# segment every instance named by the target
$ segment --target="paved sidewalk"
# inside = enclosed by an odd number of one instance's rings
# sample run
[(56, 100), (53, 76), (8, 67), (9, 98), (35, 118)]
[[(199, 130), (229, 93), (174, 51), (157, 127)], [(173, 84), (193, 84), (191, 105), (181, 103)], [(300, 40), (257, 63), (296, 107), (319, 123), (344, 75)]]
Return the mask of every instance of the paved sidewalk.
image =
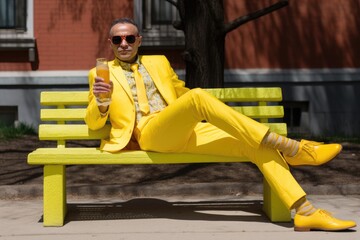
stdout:
[[(360, 239), (360, 228), (356, 227), (353, 231), (333, 232), (314, 231), (310, 232), (293, 232), (292, 223), (271, 223), (263, 214), (261, 210), (261, 195), (247, 196), (229, 197), (219, 199), (189, 198), (142, 198), (123, 201), (113, 197), (108, 199), (78, 199), (70, 196), (69, 205), (69, 211), (65, 226), (60, 228), (43, 227), (41, 222), (42, 212), (42, 200), (38, 199), (8, 200), (0, 200), (0, 239), (35, 239), (40, 240), (75, 239), (79, 240), (86, 239), (124, 239), (128, 240), (137, 239), (145, 240), (178, 239), (184, 240), (238, 239), (276, 240), (283, 239), (299, 240), (308, 239), (345, 240)], [(360, 224), (360, 195), (313, 195), (308, 197), (316, 206), (334, 212), (337, 217), (356, 220)]]

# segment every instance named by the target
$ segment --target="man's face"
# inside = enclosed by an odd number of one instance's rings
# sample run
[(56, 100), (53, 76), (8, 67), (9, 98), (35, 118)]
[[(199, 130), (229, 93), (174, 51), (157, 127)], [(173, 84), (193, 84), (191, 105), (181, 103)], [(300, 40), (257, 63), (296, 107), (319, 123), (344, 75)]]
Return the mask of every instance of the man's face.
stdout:
[[(120, 23), (113, 26), (110, 31), (110, 37), (109, 39), (110, 45), (116, 57), (120, 60), (126, 62), (132, 62), (135, 60), (138, 50), (138, 48), (141, 44), (141, 36), (138, 36), (138, 29), (134, 25), (127, 23)], [(128, 43), (131, 42), (131, 38), (131, 36), (135, 36), (135, 42), (131, 43)], [(117, 37), (118, 42), (114, 43), (112, 40), (113, 37)], [(129, 42), (124, 37), (129, 36), (128, 38)]]

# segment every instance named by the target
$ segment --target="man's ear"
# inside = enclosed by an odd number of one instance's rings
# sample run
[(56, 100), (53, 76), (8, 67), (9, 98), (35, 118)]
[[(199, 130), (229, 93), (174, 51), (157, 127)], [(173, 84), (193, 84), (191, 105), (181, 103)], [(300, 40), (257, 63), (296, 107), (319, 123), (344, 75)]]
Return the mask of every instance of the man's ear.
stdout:
[(138, 46), (140, 47), (142, 43), (142, 36), (141, 35), (137, 38), (139, 38), (139, 45)]

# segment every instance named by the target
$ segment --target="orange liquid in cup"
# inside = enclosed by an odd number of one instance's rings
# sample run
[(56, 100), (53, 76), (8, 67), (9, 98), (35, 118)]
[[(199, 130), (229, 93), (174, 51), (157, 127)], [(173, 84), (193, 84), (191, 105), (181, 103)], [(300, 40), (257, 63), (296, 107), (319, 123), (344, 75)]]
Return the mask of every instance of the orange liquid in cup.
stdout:
[(110, 83), (109, 74), (109, 69), (105, 67), (98, 66), (96, 70), (96, 72), (97, 76), (103, 78), (105, 83), (109, 84)]
[[(107, 63), (105, 64), (97, 65), (96, 68), (96, 72), (97, 76), (103, 78), (105, 83), (109, 84), (110, 83), (109, 70)], [(110, 93), (102, 93), (104, 94), (100, 94), (100, 98), (104, 100), (106, 100), (110, 97), (109, 94)]]

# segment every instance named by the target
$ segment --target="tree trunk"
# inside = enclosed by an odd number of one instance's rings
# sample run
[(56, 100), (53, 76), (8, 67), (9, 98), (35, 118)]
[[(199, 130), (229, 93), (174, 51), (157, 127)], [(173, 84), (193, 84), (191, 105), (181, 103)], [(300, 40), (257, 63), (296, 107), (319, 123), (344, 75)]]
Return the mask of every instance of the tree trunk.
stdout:
[(192, 88), (197, 87), (206, 88), (223, 87), (224, 81), (225, 38), (227, 33), (248, 22), (270, 13), (288, 5), (288, 0), (281, 0), (265, 8), (238, 18), (228, 23), (224, 24), (224, 11), (223, 0), (165, 0), (177, 7), (182, 21), (174, 23), (175, 28), (184, 31), (185, 39), (185, 50), (183, 55), (186, 65), (186, 75), (185, 79), (187, 87)]
[[(224, 50), (225, 36), (222, 31), (223, 21), (223, 5), (222, 0), (184, 0), (181, 8), (179, 9), (182, 13), (183, 28), (185, 35), (185, 51), (183, 55), (186, 65), (186, 84), (188, 88), (200, 87), (204, 88), (217, 87), (223, 87), (224, 71)], [(221, 15), (221, 19), (214, 17), (214, 10), (216, 11), (216, 15)]]

